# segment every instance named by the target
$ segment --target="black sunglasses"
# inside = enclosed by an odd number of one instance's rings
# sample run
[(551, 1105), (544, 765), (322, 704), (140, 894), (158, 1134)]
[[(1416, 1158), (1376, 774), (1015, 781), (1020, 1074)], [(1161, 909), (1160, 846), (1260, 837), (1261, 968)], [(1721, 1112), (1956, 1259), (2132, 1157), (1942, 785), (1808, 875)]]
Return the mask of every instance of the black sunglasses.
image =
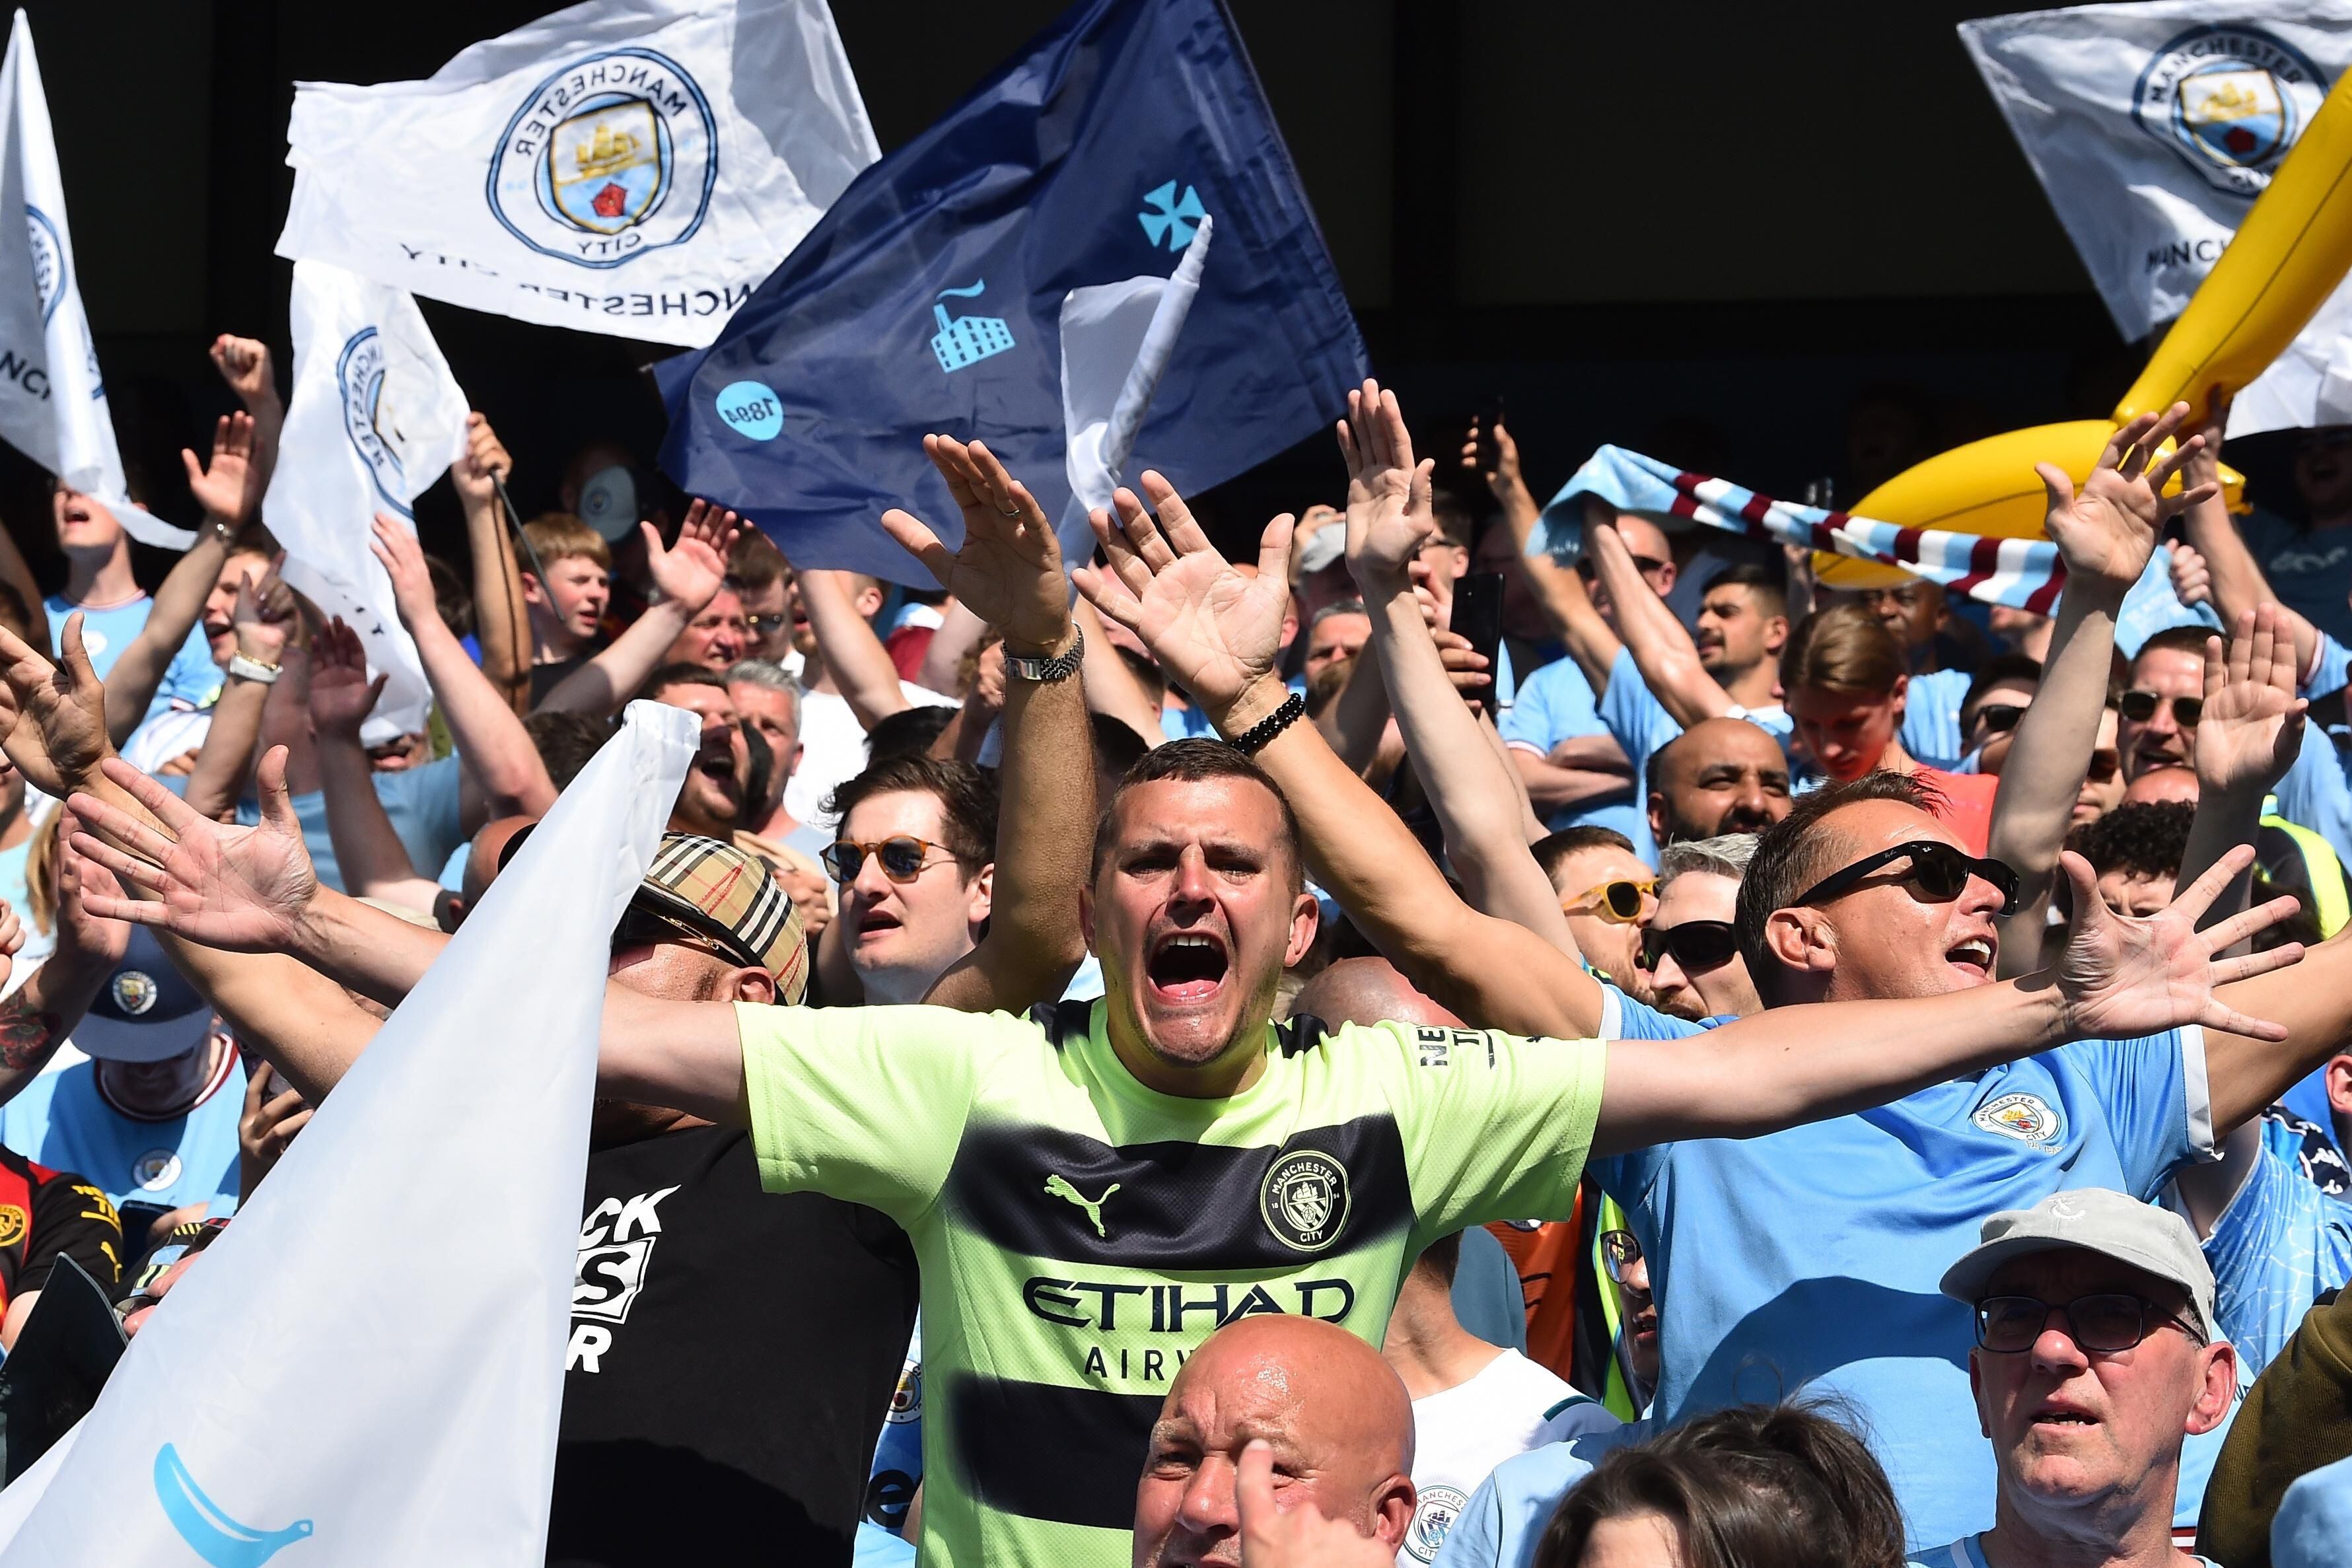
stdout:
[[(2125, 691), (2119, 699), (2118, 709), (2122, 718), (2136, 723), (2145, 723), (2152, 719), (2162, 698), (2156, 692), (2136, 689)], [(2173, 716), (2179, 728), (2195, 728), (2201, 720), (2202, 697), (2183, 695), (2169, 698)]]
[(1791, 901), (1791, 907), (1817, 902), (1843, 894), (1882, 868), (1907, 858), (1910, 868), (1900, 879), (1916, 888), (1930, 902), (1948, 902), (1959, 897), (1971, 877), (1983, 879), (2003, 896), (2000, 912), (2004, 918), (2016, 913), (2019, 902), (2019, 875), (2014, 869), (1998, 859), (1971, 857), (1947, 843), (1922, 840), (1900, 844), (1873, 854), (1823, 879)]
[(1730, 961), (1738, 952), (1736, 931), (1732, 922), (1697, 919), (1663, 929), (1654, 925), (1643, 931), (1639, 955), (1639, 968), (1654, 971), (1662, 955), (1671, 955), (1685, 973), (1712, 970)]
[(1985, 703), (1977, 710), (1973, 721), (1975, 725), (1990, 734), (2005, 733), (2014, 729), (2026, 710), (2023, 705), (2001, 703)]
[(2126, 1293), (2095, 1293), (2063, 1303), (2049, 1303), (2029, 1296), (1993, 1296), (1976, 1302), (1974, 1316), (1976, 1342), (1981, 1349), (1997, 1353), (2021, 1353), (2032, 1348), (2053, 1310), (2064, 1313), (2071, 1338), (2084, 1352), (2114, 1353), (2135, 1348), (2158, 1328), (2168, 1323), (2179, 1327), (2193, 1340), (2202, 1343), (2203, 1335), (2184, 1319), (2137, 1296)]
[(656, 910), (634, 901), (625, 907), (612, 934), (611, 950), (616, 952), (627, 948), (672, 942), (698, 947), (735, 964), (765, 969), (765, 961), (730, 932), (712, 922), (709, 929), (690, 922), (682, 916)]

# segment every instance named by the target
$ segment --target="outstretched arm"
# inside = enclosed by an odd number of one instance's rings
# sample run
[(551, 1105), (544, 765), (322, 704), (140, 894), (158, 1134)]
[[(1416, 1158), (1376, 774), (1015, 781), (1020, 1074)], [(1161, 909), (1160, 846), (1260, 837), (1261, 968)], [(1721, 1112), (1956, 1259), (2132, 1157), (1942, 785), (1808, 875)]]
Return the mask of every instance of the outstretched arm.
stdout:
[[(83, 888), (103, 894), (120, 891), (111, 876), (64, 843), (59, 846), (57, 946), (52, 955), (15, 992), (0, 1001), (0, 1103), (12, 1099), (40, 1072), (84, 1015), (100, 987), (121, 961), (126, 949), (128, 926), (92, 916), (84, 906)], [(13, 934), (16, 918), (11, 911), (1, 923)]]
[[(276, 686), (231, 672), (183, 795), (197, 815), (218, 819), (231, 812), (241, 798), (253, 766), (266, 707)], [(256, 663), (283, 668), (289, 636), (299, 614), (292, 591), (278, 580), (282, 552), (257, 582), (248, 572), (239, 584), (233, 616), (238, 655)]]
[(2105, 699), (2117, 616), (2125, 595), (2147, 566), (2164, 520), (2183, 502), (2203, 499), (2195, 488), (2179, 500), (2163, 497), (2164, 485), (2200, 447), (2193, 435), (2166, 458), (2157, 449), (2178, 431), (2189, 410), (2183, 403), (2158, 416), (2145, 414), (2116, 432), (2078, 495), (2068, 476), (2050, 463), (2036, 467), (2048, 496), (2047, 530), (2067, 566), (2066, 583), (2041, 683), (2020, 724), (2000, 778), (1990, 830), (1990, 852), (2021, 873), (2020, 913), (2003, 923), (2002, 973), (2012, 974), (2037, 963), (2039, 934), (2054, 868), (2095, 745)]
[[(2203, 444), (2182, 470), (2183, 488), (2211, 486), (2211, 493), (2182, 511), (2183, 531), (2189, 543), (2203, 559), (2213, 603), (2225, 624), (2231, 625), (2263, 603), (2276, 603), (2276, 595), (2231, 516), (2220, 489), (2220, 453), (2228, 406), (2224, 403), (2213, 411), (2212, 421), (2202, 428)], [(2318, 630), (2303, 616), (2286, 609), (2284, 624), (2295, 644), (2298, 678), (2313, 670), (2318, 649)]]
[(1727, 715), (1735, 706), (1727, 691), (1701, 666), (1696, 647), (1689, 632), (1641, 574), (1630, 549), (1613, 525), (1587, 529), (1584, 546), (1616, 611), (1616, 628), (1648, 688), (1679, 724), (1688, 728), (1705, 720)]
[(533, 637), (512, 532), (520, 521), (506, 519), (497, 489), (512, 468), (512, 461), (485, 416), (476, 410), (467, 416), (468, 450), (451, 466), (450, 475), (464, 511), (472, 559), (478, 639), (482, 654), (480, 671), (512, 710), (519, 714), (529, 712)]
[(254, 460), (255, 425), (247, 415), (235, 414), (217, 420), (209, 467), (200, 467), (193, 450), (182, 450), (191, 492), (204, 508), (206, 521), (195, 542), (174, 564), (155, 595), (146, 623), (112, 665), (108, 677), (109, 732), (119, 745), (138, 727), (171, 665), (200, 617), (224, 563), (229, 538), (259, 504), (258, 468)]
[[(1002, 791), (991, 915), (985, 938), (934, 983), (923, 1000), (971, 1012), (1016, 1012), (1058, 996), (1084, 955), (1077, 906), (1087, 874), (1094, 811), (1092, 752), (1083, 689), (1076, 677), (1044, 683), (1020, 679), (1007, 666)], [(984, 447), (932, 436), (923, 445), (962, 511), (965, 531), (961, 549), (950, 554), (929, 528), (907, 511), (892, 508), (881, 518), (885, 531), (919, 559), (971, 614), (1003, 629), (1007, 655), (1048, 659), (1075, 647), (1067, 585), (1054, 530), (1036, 500)]]
[(331, 845), (344, 886), (354, 897), (381, 899), (416, 909), (431, 909), (440, 889), (417, 871), (374, 786), (373, 769), (361, 739), (362, 728), (379, 700), (389, 676), (369, 679), (362, 638), (338, 617), (313, 639), (308, 705)]
[(276, 385), (271, 353), (264, 342), (224, 333), (216, 337), (208, 354), (223, 379), (238, 396), (253, 424), (252, 493), (256, 501), (266, 490), (274, 469), (286, 408)]
[(641, 688), (670, 647), (724, 586), (727, 560), (740, 529), (738, 514), (698, 499), (689, 505), (675, 544), (665, 550), (651, 522), (640, 522), (649, 572), (662, 596), (606, 648), (552, 689), (538, 706), (541, 711), (577, 711), (603, 718), (616, 712)]
[(1482, 479), (1496, 500), (1547, 619), (1565, 640), (1572, 627), (1586, 637), (1595, 636), (1598, 618), (1575, 571), (1559, 564), (1547, 554), (1529, 555), (1528, 549), (1541, 510), (1523, 478), (1519, 450), (1508, 428), (1498, 419), (1491, 429), (1496, 462), (1490, 469), (1480, 462), (1479, 423), (1472, 423), (1461, 452), (1461, 467)]
[(557, 792), (533, 742), (511, 707), (473, 661), (440, 616), (422, 549), (413, 531), (378, 513), (371, 549), (391, 577), (397, 611), (412, 637), (466, 773), (489, 798), (463, 814), (467, 832), (476, 831), (488, 816), (518, 814), (541, 815), (551, 808)]
[(798, 585), (823, 667), (866, 730), (908, 706), (896, 669), (873, 626), (855, 605), (852, 574), (839, 570), (796, 570)]

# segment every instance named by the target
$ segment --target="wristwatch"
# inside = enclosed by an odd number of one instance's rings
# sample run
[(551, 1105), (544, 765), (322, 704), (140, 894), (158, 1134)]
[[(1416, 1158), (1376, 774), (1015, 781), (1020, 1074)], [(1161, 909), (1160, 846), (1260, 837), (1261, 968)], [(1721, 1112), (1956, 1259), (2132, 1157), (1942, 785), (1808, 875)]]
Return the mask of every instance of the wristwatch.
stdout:
[(1079, 671), (1084, 647), (1083, 633), (1074, 631), (1072, 644), (1067, 650), (1057, 656), (1041, 658), (1014, 654), (1007, 645), (1005, 662), (1008, 674), (1034, 683), (1053, 683), (1066, 680)]
[(267, 685), (276, 683), (281, 672), (280, 666), (263, 662), (239, 653), (232, 654), (226, 671), (231, 678), (246, 679)]

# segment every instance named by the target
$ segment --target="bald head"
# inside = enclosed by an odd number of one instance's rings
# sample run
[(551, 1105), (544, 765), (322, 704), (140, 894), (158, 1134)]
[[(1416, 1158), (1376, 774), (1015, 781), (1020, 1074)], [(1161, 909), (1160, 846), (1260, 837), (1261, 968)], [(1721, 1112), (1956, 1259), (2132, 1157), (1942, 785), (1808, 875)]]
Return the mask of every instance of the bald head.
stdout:
[(1133, 1561), (1138, 1568), (1201, 1562), (1239, 1563), (1239, 1531), (1234, 1484), (1242, 1451), (1255, 1438), (1270, 1444), (1276, 1476), (1293, 1478), (1276, 1493), (1284, 1511), (1310, 1503), (1329, 1519), (1344, 1520), (1394, 1552), (1411, 1521), (1416, 1498), (1410, 1479), (1414, 1447), (1411, 1400), (1400, 1378), (1370, 1345), (1332, 1324), (1289, 1313), (1247, 1316), (1212, 1334), (1186, 1361), (1163, 1402), (1138, 1489)]
[(1417, 989), (1384, 958), (1370, 957), (1337, 961), (1305, 984), (1292, 1002), (1292, 1016), (1310, 1016), (1331, 1025), (1350, 1024), (1367, 1025), (1385, 1020), (1453, 1027), (1464, 1026), (1464, 1021)]
[(2200, 784), (2196, 773), (2190, 767), (2175, 765), (2150, 768), (2133, 776), (2125, 792), (2123, 804), (2150, 804), (2178, 802), (2196, 803), (2200, 795)]
[(1734, 832), (1760, 832), (1787, 816), (1790, 801), (1788, 763), (1778, 740), (1759, 725), (1742, 718), (1722, 717), (1702, 721), (1659, 750), (1651, 760), (1649, 813), (1654, 836), (1660, 844), (1706, 838)]
[(468, 911), (476, 907), (500, 868), (500, 858), (516, 835), (537, 821), (534, 816), (520, 815), (496, 819), (487, 824), (474, 836), (462, 877), (463, 905)]

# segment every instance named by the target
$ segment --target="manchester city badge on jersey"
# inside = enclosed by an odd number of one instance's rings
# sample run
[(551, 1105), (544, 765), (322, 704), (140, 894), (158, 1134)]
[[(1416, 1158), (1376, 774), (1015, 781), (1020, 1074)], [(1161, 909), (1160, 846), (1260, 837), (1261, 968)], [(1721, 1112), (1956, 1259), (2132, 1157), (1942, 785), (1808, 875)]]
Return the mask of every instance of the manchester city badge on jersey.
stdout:
[(492, 155), (487, 194), (493, 215), (513, 236), (534, 250), (591, 268), (615, 268), (645, 251), (682, 243), (697, 231), (707, 214), (719, 169), (716, 119), (701, 89), (677, 62), (651, 49), (631, 47), (588, 54), (551, 73), (520, 105)]
[(922, 1366), (919, 1362), (910, 1360), (904, 1364), (901, 1375), (886, 1413), (886, 1423), (901, 1425), (919, 1420), (922, 1413)]
[(133, 1016), (143, 1015), (156, 1004), (159, 993), (157, 984), (152, 976), (141, 971), (127, 969), (116, 973), (110, 983), (110, 992), (116, 1007), (124, 1015)]
[(1448, 1532), (1468, 1503), (1468, 1497), (1456, 1488), (1440, 1484), (1421, 1489), (1413, 1519), (1402, 1544), (1404, 1553), (1413, 1561), (1423, 1563), (1433, 1563)]
[(2057, 1111), (2041, 1096), (2027, 1092), (2013, 1092), (1992, 1099), (1972, 1112), (1971, 1121), (1979, 1129), (2034, 1144), (2053, 1144), (2063, 1133), (2063, 1123)]
[(1348, 1177), (1339, 1160), (1318, 1150), (1301, 1150), (1282, 1155), (1271, 1163), (1261, 1188), (1261, 1212), (1267, 1229), (1286, 1246), (1298, 1251), (1319, 1251), (1329, 1245), (1344, 1224), (1349, 1204)]
[(182, 1174), (183, 1163), (175, 1150), (159, 1147), (146, 1152), (132, 1162), (131, 1181), (141, 1191), (154, 1192), (169, 1188)]
[(2133, 90), (2133, 113), (2140, 127), (2172, 148), (2185, 163), (2216, 189), (2248, 198), (2260, 194), (2326, 93), (2326, 79), (2302, 53), (2260, 27), (2224, 24), (2197, 26), (2178, 36), (2153, 55)]

